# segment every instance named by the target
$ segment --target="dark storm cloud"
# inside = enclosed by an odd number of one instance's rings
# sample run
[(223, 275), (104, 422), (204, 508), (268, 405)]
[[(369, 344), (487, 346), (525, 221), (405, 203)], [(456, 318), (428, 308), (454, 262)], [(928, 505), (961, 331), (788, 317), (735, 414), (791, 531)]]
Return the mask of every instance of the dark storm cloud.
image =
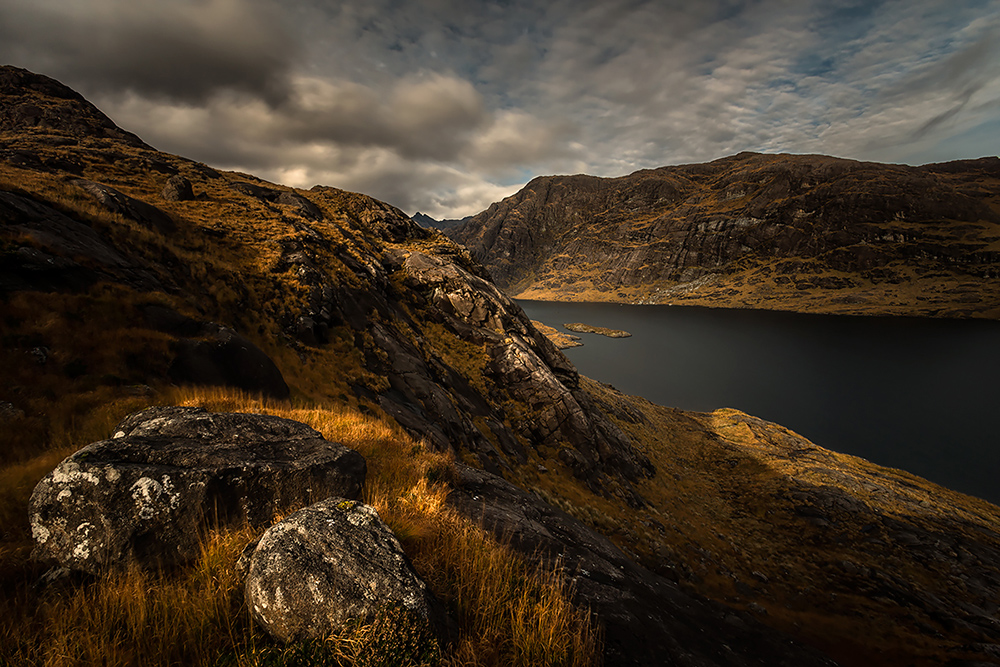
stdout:
[(296, 45), (274, 5), (253, 0), (90, 0), (86, 2), (63, 2), (59, 0), (7, 0), (0, 12), (0, 59), (74, 82), (89, 94), (132, 91), (145, 96), (195, 103), (204, 101), (221, 88), (248, 91), (274, 102), (283, 98), (285, 79), (296, 52)]

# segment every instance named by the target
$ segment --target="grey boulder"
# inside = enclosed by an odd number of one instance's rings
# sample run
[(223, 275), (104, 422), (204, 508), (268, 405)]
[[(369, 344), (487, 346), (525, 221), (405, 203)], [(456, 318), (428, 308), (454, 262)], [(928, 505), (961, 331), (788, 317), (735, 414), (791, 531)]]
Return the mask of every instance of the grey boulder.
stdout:
[(168, 179), (161, 193), (162, 198), (168, 201), (187, 201), (195, 199), (192, 185), (190, 181), (182, 176), (178, 175), (174, 175)]
[(402, 609), (418, 622), (426, 622), (430, 628), (443, 627), (444, 614), (408, 561), (396, 537), (370, 506), (342, 498), (330, 498), (298, 511), (270, 528), (261, 538), (251, 556), (245, 586), (246, 600), (254, 618), (273, 638), (284, 642), (327, 638), (352, 620), (371, 620), (391, 609)]
[(366, 462), (359, 453), (323, 438), (320, 433), (299, 422), (259, 414), (210, 413), (198, 407), (155, 407), (127, 417), (116, 428), (112, 438), (91, 444), (65, 459), (36, 486), (29, 502), (29, 517), (35, 544), (34, 557), (54, 561), (65, 567), (94, 573), (132, 561), (144, 565), (178, 563), (197, 557), (205, 526), (269, 525), (277, 512), (333, 496), (357, 497), (366, 476)]

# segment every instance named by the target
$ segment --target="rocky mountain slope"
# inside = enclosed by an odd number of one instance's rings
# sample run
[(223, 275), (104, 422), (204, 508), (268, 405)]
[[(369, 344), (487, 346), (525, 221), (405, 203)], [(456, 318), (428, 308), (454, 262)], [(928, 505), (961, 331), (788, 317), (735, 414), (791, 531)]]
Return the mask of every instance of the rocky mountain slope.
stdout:
[(853, 314), (890, 314), (1000, 317), (1000, 289), (996, 280), (1000, 258), (1000, 157), (912, 167), (860, 162), (821, 156), (742, 153), (708, 163), (643, 170), (624, 177), (557, 176), (537, 178), (520, 191), (447, 233), (487, 266), (497, 285), (512, 295), (529, 299), (691, 304)]
[[(0, 464), (12, 466), (80, 434), (74, 425), (96, 414), (121, 414), (166, 401), (176, 385), (224, 385), (299, 405), (343, 405), (398, 424), (432, 449), (453, 454), (448, 506), (495, 531), (528, 557), (562, 563), (578, 601), (603, 629), (606, 664), (794, 665), (1000, 663), (1000, 508), (906, 474), (822, 449), (781, 427), (730, 410), (698, 415), (656, 406), (583, 378), (462, 248), (374, 198), (326, 187), (298, 191), (153, 150), (52, 79), (10, 67), (0, 69), (0, 418), (3, 430)], [(15, 549), (24, 532), (5, 526), (5, 548)], [(103, 431), (75, 446), (110, 437)]]

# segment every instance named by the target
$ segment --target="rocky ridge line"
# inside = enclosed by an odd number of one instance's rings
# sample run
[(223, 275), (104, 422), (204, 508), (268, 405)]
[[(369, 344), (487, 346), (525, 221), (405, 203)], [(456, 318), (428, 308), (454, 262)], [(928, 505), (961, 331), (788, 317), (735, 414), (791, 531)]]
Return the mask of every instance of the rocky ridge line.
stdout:
[(520, 298), (635, 303), (672, 303), (841, 313), (1000, 317), (1000, 292), (995, 288), (1000, 252), (1000, 158), (994, 157), (914, 167), (861, 162), (823, 156), (742, 154), (705, 163), (643, 170), (624, 177), (554, 176), (536, 178), (517, 193), (444, 233), (465, 246), (487, 267), (499, 287)]

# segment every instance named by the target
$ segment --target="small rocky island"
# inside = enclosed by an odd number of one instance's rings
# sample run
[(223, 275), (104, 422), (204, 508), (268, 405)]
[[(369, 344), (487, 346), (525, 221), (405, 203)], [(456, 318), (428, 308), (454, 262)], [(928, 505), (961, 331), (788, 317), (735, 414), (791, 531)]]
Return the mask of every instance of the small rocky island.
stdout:
[(538, 321), (532, 320), (532, 324), (558, 348), (561, 350), (584, 345), (578, 336), (565, 333), (543, 323)]
[(581, 323), (567, 323), (562, 326), (567, 329), (579, 333), (593, 333), (603, 335), (612, 338), (623, 338), (630, 337), (632, 334), (626, 331), (594, 326)]

